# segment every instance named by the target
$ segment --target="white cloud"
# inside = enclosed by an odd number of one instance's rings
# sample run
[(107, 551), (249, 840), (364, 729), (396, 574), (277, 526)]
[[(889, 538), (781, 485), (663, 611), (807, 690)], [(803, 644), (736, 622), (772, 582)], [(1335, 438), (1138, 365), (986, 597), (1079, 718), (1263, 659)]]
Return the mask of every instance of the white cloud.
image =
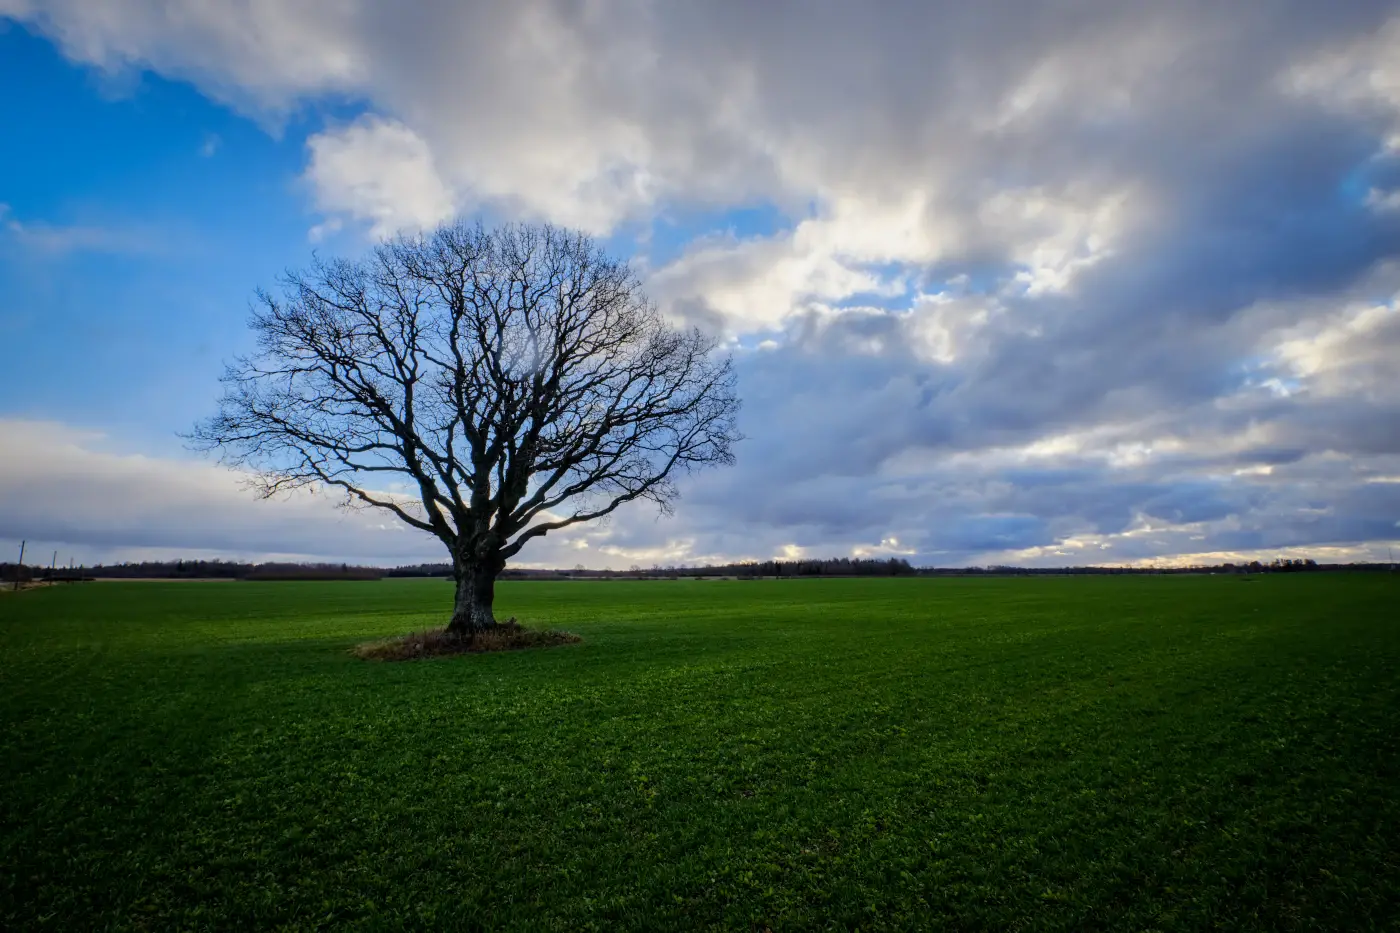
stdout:
[(63, 225), (38, 222), (28, 222), (18, 219), (7, 204), (0, 203), (0, 234), (31, 253), (53, 256), (60, 256), (82, 252), (130, 254), (152, 253), (160, 251), (165, 245), (157, 235), (143, 229), (86, 224)]
[(1377, 106), (1389, 109), (1400, 115), (1400, 17), (1396, 17), (1380, 28), (1360, 37), (1349, 37), (1336, 42), (1285, 70), (1282, 77), (1284, 85), (1299, 94), (1320, 96), (1341, 105), (1358, 107)]
[(672, 262), (652, 273), (648, 283), (665, 308), (678, 317), (710, 314), (727, 330), (739, 334), (780, 327), (792, 314), (845, 302), (860, 295), (915, 301), (917, 270), (955, 259), (974, 248), (998, 250), (1010, 267), (1007, 284), (1018, 294), (1037, 296), (1068, 291), (1077, 274), (1111, 255), (1115, 241), (1126, 232), (1145, 197), (1126, 190), (1057, 193), (1037, 188), (1001, 190), (983, 200), (971, 215), (941, 214), (928, 192), (913, 192), (896, 201), (876, 203), (852, 197), (834, 200), (821, 216), (802, 220), (789, 232), (764, 238), (701, 240)]
[(1367, 206), (1379, 211), (1395, 211), (1400, 212), (1400, 189), (1385, 191), (1373, 188), (1368, 193), (1365, 200)]
[(1395, 390), (1395, 351), (1400, 345), (1400, 295), (1385, 302), (1343, 302), (1326, 316), (1310, 316), (1278, 333), (1272, 350), (1281, 372), (1302, 389), (1323, 397), (1360, 398), (1377, 392), (1388, 399)]
[(309, 139), (310, 161), (306, 172), (319, 208), (331, 216), (342, 215), (371, 223), (371, 235), (380, 237), (432, 227), (452, 217), (456, 211), (454, 193), (437, 173), (431, 153), (423, 140), (402, 123), (365, 116), (350, 125), (317, 134)]
[(296, 106), (302, 95), (354, 91), (363, 86), (368, 64), (358, 30), (364, 25), (359, 3), (348, 0), (235, 0), (226, 3), (147, 0), (0, 0), (0, 14), (30, 22), (52, 38), (70, 58), (110, 71), (132, 68), (147, 68), (191, 80), (252, 112), (269, 108), (284, 112)]

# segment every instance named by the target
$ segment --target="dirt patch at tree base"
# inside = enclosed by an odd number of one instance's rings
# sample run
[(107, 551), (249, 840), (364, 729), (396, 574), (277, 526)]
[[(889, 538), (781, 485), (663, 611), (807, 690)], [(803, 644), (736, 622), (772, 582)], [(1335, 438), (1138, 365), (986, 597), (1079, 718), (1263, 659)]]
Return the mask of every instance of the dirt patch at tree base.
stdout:
[(365, 660), (390, 661), (405, 661), (466, 654), (541, 648), (581, 642), (581, 638), (574, 634), (561, 631), (541, 631), (526, 629), (512, 619), (493, 628), (468, 637), (442, 629), (433, 629), (357, 645), (352, 651), (355, 656)]

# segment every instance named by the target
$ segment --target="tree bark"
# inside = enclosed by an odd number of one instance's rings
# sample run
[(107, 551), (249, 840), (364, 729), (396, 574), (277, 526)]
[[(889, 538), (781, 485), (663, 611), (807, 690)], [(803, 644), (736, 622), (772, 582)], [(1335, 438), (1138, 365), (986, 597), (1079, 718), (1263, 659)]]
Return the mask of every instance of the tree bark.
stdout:
[(482, 559), (459, 560), (455, 571), (456, 589), (453, 612), (447, 631), (461, 636), (470, 637), (481, 631), (493, 628), (496, 624), (493, 612), (494, 586), (496, 578), (504, 566), (504, 562), (495, 556)]

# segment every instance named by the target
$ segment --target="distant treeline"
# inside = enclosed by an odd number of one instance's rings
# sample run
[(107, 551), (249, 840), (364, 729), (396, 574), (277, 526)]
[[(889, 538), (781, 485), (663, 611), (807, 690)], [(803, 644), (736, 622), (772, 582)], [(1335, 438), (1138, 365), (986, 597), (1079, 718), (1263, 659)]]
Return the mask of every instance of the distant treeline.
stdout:
[[(920, 572), (903, 559), (887, 559), (834, 558), (825, 560), (743, 562), (722, 565), (686, 566), (654, 566), (648, 569), (636, 565), (628, 570), (591, 570), (583, 568), (548, 570), (508, 568), (501, 576), (506, 579), (584, 578), (595, 579), (647, 579), (678, 576), (695, 577), (824, 576), (913, 576)], [(426, 577), (451, 576), (451, 565), (440, 563), (396, 567), (386, 572), (388, 577)]]
[[(569, 570), (506, 569), (502, 577), (519, 579), (579, 578), (596, 579), (646, 579), (683, 577), (773, 577), (858, 576), (1083, 575), (1120, 575), (1227, 573), (1281, 573), (1327, 571), (1388, 571), (1392, 565), (1375, 563), (1321, 564), (1312, 559), (1277, 559), (1271, 562), (1227, 563), (1212, 565), (1157, 567), (1112, 567), (1094, 566), (1035, 568), (1001, 565), (948, 568), (916, 568), (904, 559), (833, 558), (792, 561), (751, 561), (699, 566), (654, 565), (649, 568), (634, 566), (627, 570), (590, 570), (580, 567)], [(386, 571), (387, 577), (446, 577), (451, 575), (451, 565), (440, 563), (403, 566)]]
[[(1376, 563), (1320, 564), (1312, 559), (1276, 559), (1272, 562), (1226, 563), (1215, 565), (1157, 567), (1144, 566), (1128, 567), (1079, 566), (1075, 567), (1033, 568), (1004, 565), (957, 567), (914, 567), (902, 558), (879, 559), (836, 558), (824, 560), (773, 561), (752, 561), (696, 567), (672, 566), (634, 567), (627, 571), (599, 570), (506, 571), (525, 578), (552, 577), (623, 579), (629, 578), (718, 577), (754, 578), (764, 577), (877, 576), (979, 576), (1125, 575), (1227, 573), (1282, 573), (1328, 571), (1389, 571), (1393, 565)], [(450, 569), (444, 564), (440, 572), (447, 575)]]
[[(915, 568), (905, 559), (834, 558), (786, 561), (751, 561), (694, 567), (653, 565), (650, 569), (634, 566), (627, 570), (544, 570), (508, 568), (501, 576), (506, 579), (616, 579), (869, 577), (1202, 574), (1245, 574), (1341, 571), (1391, 571), (1395, 565), (1378, 563), (1321, 564), (1310, 558), (1194, 566), (1081, 567), (1033, 568), (1002, 565), (949, 568)], [(176, 560), (126, 563), (78, 568), (58, 568), (0, 563), (0, 581), (13, 582), (18, 571), (20, 581), (68, 581), (114, 578), (277, 580), (375, 580), (385, 578), (450, 577), (453, 571), (448, 563), (430, 563), (384, 568), (328, 563), (250, 563), (214, 560)]]
[[(452, 573), (452, 568), (450, 564), (443, 562), (399, 566), (385, 571), (385, 577), (450, 577)], [(508, 570), (505, 575), (509, 575), (514, 572)]]
[(919, 572), (903, 558), (882, 559), (832, 558), (789, 561), (748, 561), (714, 565), (692, 566), (665, 566), (655, 565), (648, 569), (635, 565), (628, 570), (586, 570), (580, 567), (570, 571), (547, 571), (550, 575), (590, 578), (617, 579), (651, 579), (659, 577), (729, 577), (914, 576)]
[(1242, 564), (1226, 563), (1216, 565), (1108, 567), (1102, 566), (1086, 566), (1051, 568), (1032, 568), (1004, 565), (955, 569), (943, 568), (927, 568), (918, 570), (919, 574), (928, 576), (949, 575), (1041, 576), (1046, 575), (1137, 575), (1222, 573), (1226, 574), (1277, 573), (1359, 570), (1389, 570), (1392, 565), (1364, 563), (1342, 564), (1320, 564), (1311, 558), (1299, 559), (1276, 559), (1268, 564), (1257, 561)]
[[(50, 568), (42, 566), (24, 566), (21, 579), (40, 581), (52, 578), (61, 581), (77, 579), (134, 579), (138, 578), (187, 579), (292, 580), (381, 579), (385, 574), (384, 569), (343, 564), (282, 562), (252, 563), (216, 560), (174, 560), (133, 562), (77, 568), (57, 568), (51, 573)], [(15, 564), (0, 564), (0, 579), (14, 581)]]

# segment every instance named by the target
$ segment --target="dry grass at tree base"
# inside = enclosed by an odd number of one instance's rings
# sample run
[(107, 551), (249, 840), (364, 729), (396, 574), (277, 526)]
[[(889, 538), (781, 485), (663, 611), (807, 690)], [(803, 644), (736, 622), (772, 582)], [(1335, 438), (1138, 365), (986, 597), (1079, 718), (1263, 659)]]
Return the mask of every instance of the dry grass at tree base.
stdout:
[(363, 660), (404, 661), (465, 654), (550, 647), (581, 642), (580, 637), (569, 632), (528, 630), (512, 618), (493, 629), (470, 635), (453, 634), (445, 629), (431, 629), (383, 640), (360, 644), (351, 651)]

